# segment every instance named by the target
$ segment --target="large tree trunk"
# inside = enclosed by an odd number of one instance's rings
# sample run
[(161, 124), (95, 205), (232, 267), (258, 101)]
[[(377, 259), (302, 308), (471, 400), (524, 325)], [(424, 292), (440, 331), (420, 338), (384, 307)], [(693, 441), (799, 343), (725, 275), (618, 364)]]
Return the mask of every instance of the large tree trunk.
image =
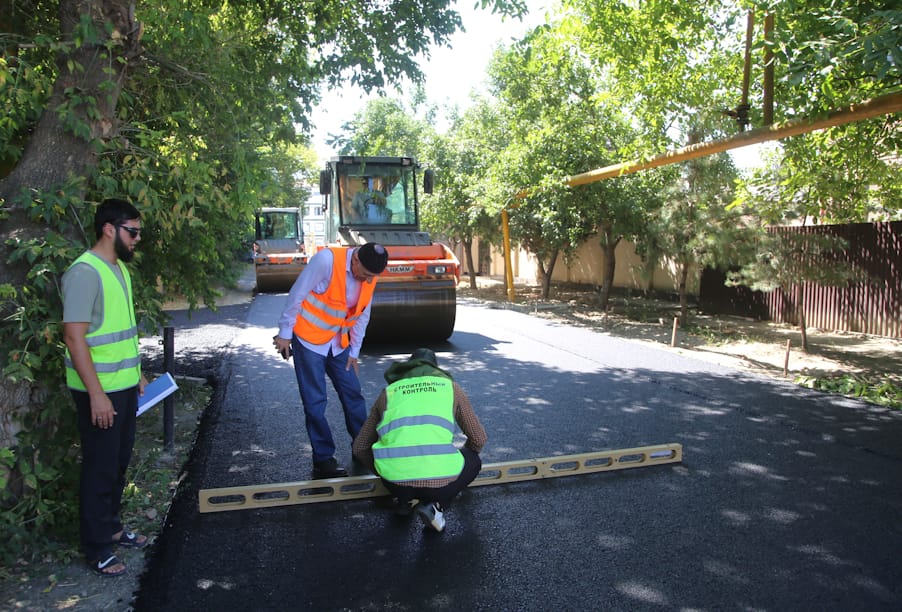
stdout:
[(542, 287), (541, 291), (542, 299), (548, 299), (550, 295), (551, 280), (558, 255), (559, 255), (559, 250), (555, 249), (552, 254), (546, 267), (540, 259), (539, 261), (540, 269), (542, 276)]
[[(96, 140), (105, 141), (116, 136), (115, 109), (129, 62), (139, 53), (140, 26), (134, 20), (134, 11), (128, 0), (60, 0), (60, 40), (72, 43), (75, 28), (86, 15), (95, 26), (98, 40), (60, 54), (58, 59), (59, 75), (48, 103), (24, 149), (22, 158), (6, 177), (0, 178), (0, 195), (9, 214), (0, 229), (0, 243), (6, 245), (9, 240), (25, 240), (45, 234), (48, 228), (29, 220), (25, 205), (37, 193), (59, 189), (67, 181), (81, 179), (96, 163)], [(45, 390), (26, 382), (14, 384), (5, 379), (0, 382), (0, 445), (11, 446), (23, 415), (41, 403)], [(7, 264), (8, 251), (3, 247), (0, 251), (0, 283), (9, 283), (18, 289), (22, 287), (27, 270), (26, 263)], [(93, 97), (96, 104), (78, 102)], [(106, 44), (114, 41), (109, 52)], [(70, 109), (60, 114), (60, 107)]]
[(477, 271), (474, 267), (472, 248), (473, 242), (472, 237), (461, 239), (463, 247), (470, 285), (470, 289), (477, 289), (477, 280), (476, 282)]
[[(134, 9), (128, 0), (60, 0), (61, 40), (71, 43), (74, 30), (83, 16), (88, 16), (94, 25), (98, 38), (95, 44), (86, 43), (60, 55), (57, 62), (59, 73), (49, 102), (24, 150), (21, 160), (8, 176), (0, 182), (0, 195), (8, 207), (19, 207), (16, 197), (24, 193), (26, 198), (34, 190), (53, 189), (73, 177), (83, 177), (87, 169), (95, 166), (97, 150), (92, 140), (109, 141), (117, 132), (115, 109), (130, 60), (140, 52), (140, 25), (134, 21)], [(109, 41), (115, 43), (108, 52), (106, 46)], [(107, 34), (107, 22), (112, 26), (111, 34)], [(59, 108), (68, 108), (69, 112), (59, 113)], [(83, 101), (93, 98), (94, 104)]]
[(688, 306), (687, 281), (690, 264), (687, 262), (683, 262), (680, 266), (679, 288), (680, 310), (680, 325), (685, 326), (688, 321)]
[(600, 307), (603, 312), (607, 311), (608, 304), (614, 280), (616, 265), (616, 258), (615, 251), (620, 238), (613, 236), (612, 227), (609, 225), (604, 225), (601, 229), (602, 238), (601, 243), (604, 261)]

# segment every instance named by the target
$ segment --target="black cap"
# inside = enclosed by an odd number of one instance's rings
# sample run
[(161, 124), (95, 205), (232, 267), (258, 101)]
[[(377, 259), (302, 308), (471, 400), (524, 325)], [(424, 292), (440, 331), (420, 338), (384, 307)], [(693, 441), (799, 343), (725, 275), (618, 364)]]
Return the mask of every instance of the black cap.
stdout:
[(357, 249), (358, 258), (361, 264), (372, 274), (379, 274), (383, 272), (388, 262), (388, 253), (383, 245), (375, 243), (365, 243)]
[(438, 367), (437, 363), (437, 359), (435, 353), (431, 349), (425, 348), (417, 348), (412, 354), (409, 360), (419, 360), (427, 362), (436, 367)]

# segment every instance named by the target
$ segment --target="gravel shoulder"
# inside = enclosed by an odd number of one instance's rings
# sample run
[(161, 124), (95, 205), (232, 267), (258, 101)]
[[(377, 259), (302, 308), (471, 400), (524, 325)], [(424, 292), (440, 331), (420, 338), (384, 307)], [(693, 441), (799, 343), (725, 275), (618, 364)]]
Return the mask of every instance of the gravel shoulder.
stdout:
[(589, 327), (603, 333), (647, 343), (701, 360), (785, 380), (793, 380), (798, 376), (830, 376), (844, 374), (888, 377), (902, 384), (902, 340), (852, 333), (824, 331), (811, 328), (807, 330), (808, 350), (801, 350), (801, 333), (798, 328), (745, 317), (704, 314), (690, 308), (691, 318), (689, 330), (677, 329), (674, 337), (674, 319), (679, 313), (678, 304), (671, 301), (618, 294), (611, 298), (608, 312), (603, 312), (599, 306), (599, 294), (584, 287), (554, 286), (550, 300), (539, 298), (539, 287), (515, 286), (516, 303), (508, 302), (501, 281), (477, 277), (477, 288), (473, 290), (465, 280), (459, 290), (459, 296), (495, 302), (499, 307), (511, 308), (574, 325)]

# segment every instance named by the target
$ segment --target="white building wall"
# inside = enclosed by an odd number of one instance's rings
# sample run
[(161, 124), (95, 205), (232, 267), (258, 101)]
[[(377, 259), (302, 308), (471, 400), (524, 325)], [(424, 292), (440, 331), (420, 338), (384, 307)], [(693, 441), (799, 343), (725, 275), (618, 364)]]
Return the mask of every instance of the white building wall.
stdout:
[(314, 253), (317, 247), (321, 247), (325, 246), (325, 217), (323, 208), (324, 204), (324, 197), (318, 193), (311, 196), (304, 206), (303, 219), (304, 239), (306, 252), (310, 254)]

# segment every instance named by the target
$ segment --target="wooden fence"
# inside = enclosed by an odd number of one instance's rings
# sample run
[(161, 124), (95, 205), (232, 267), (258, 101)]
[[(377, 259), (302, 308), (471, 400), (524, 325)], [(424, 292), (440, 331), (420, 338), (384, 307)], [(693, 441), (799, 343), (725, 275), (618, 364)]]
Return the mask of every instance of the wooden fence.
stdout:
[[(748, 316), (794, 325), (798, 324), (798, 298), (800, 291), (807, 325), (814, 328), (836, 331), (847, 331), (902, 339), (902, 222), (887, 222), (783, 228), (779, 231), (814, 232), (839, 236), (847, 241), (848, 247), (844, 255), (845, 265), (854, 266), (867, 273), (867, 280), (848, 284), (842, 287), (821, 286), (808, 282), (792, 288), (789, 296), (780, 290), (764, 293), (752, 291), (745, 287), (728, 287), (724, 285), (725, 273), (710, 269), (703, 271), (699, 292), (699, 305), (707, 312)], [(837, 265), (834, 259), (823, 265)]]

